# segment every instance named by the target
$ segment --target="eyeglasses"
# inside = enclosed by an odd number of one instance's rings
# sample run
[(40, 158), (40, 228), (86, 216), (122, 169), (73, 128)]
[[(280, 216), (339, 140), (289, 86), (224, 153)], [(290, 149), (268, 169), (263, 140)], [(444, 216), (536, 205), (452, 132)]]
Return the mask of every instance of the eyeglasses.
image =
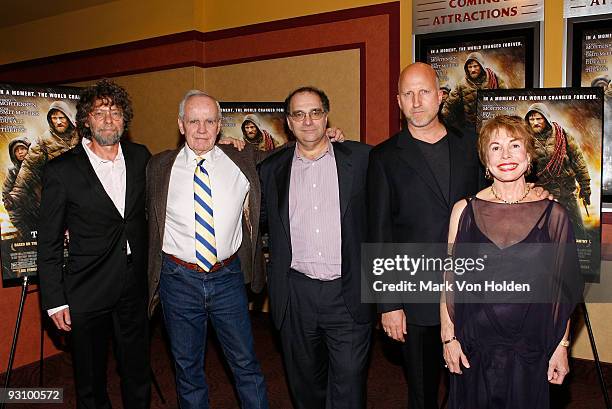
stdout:
[(110, 115), (112, 120), (114, 121), (118, 121), (122, 119), (123, 117), (123, 112), (120, 110), (96, 110), (90, 114), (95, 120), (100, 121), (105, 119), (107, 115)]
[(323, 118), (326, 113), (326, 111), (319, 109), (314, 109), (310, 111), (309, 112), (297, 111), (290, 113), (289, 114), (289, 118), (290, 117), (295, 121), (300, 121), (298, 122), (304, 121), (307, 115), (309, 116), (311, 120), (318, 120), (322, 118)]

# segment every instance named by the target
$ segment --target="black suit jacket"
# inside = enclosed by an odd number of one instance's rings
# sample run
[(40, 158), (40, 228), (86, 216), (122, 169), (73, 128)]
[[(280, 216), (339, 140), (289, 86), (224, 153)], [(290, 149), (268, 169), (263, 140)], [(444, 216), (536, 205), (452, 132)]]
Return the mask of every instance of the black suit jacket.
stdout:
[[(338, 176), (341, 217), (341, 255), (342, 259), (341, 274), (344, 301), (354, 320), (359, 323), (367, 323), (372, 320), (374, 313), (372, 305), (360, 303), (360, 269), (361, 243), (365, 241), (367, 231), (366, 182), (368, 158), (370, 147), (360, 143), (348, 141), (333, 144)], [(260, 174), (262, 190), (262, 222), (268, 226), (269, 238), (270, 262), (268, 266), (268, 284), (273, 320), (278, 329), (283, 323), (289, 299), (288, 278), (292, 257), (289, 218), (289, 189), (291, 168), (295, 147), (289, 146), (266, 159), (260, 166)]]
[[(146, 299), (147, 227), (145, 212), (145, 170), (150, 154), (145, 146), (127, 142), (121, 142), (126, 168), (126, 193), (124, 217), (118, 211), (97, 176), (81, 144), (48, 162), (44, 170), (38, 234), (38, 265), (43, 309), (49, 309), (68, 303), (71, 312), (89, 312), (110, 308), (118, 301), (123, 285), (127, 268), (127, 240), (129, 242), (138, 288), (142, 289), (143, 303)], [(63, 254), (64, 232), (67, 228), (69, 232), (68, 260), (64, 260)]]
[[(463, 135), (456, 131), (448, 129), (450, 168), (450, 184), (449, 201), (446, 200), (417, 143), (408, 130), (404, 130), (371, 150), (368, 175), (369, 217), (369, 228), (368, 241), (374, 243), (447, 243), (450, 214), (453, 206), (460, 199), (478, 192), (485, 184), (482, 168), (477, 155), (475, 135)], [(380, 304), (379, 312), (386, 312), (404, 308), (408, 323), (418, 325), (439, 325), (439, 305), (429, 304)]]

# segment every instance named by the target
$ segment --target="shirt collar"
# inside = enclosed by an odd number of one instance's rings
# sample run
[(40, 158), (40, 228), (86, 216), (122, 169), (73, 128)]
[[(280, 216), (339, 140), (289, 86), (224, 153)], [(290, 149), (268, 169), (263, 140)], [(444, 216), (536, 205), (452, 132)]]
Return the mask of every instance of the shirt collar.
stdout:
[(294, 161), (297, 160), (313, 162), (317, 161), (322, 158), (326, 155), (328, 155), (332, 158), (336, 158), (335, 157), (333, 146), (329, 140), (327, 142), (327, 149), (322, 152), (319, 156), (313, 160), (309, 159), (304, 156), (299, 152), (298, 145), (296, 144), (294, 152)]
[[(193, 152), (186, 143), (183, 147), (182, 151), (185, 161), (185, 166), (189, 167), (191, 166), (195, 166), (197, 162), (198, 155), (196, 155), (194, 151)], [(219, 154), (220, 149), (215, 145), (211, 150), (200, 156), (200, 158), (204, 158), (207, 162), (214, 163)]]
[(107, 163), (112, 162), (123, 161), (124, 159), (122, 150), (121, 143), (118, 144), (118, 151), (117, 155), (114, 160), (104, 159), (95, 154), (89, 146), (91, 140), (87, 138), (82, 138), (81, 142), (89, 158), (97, 163)]

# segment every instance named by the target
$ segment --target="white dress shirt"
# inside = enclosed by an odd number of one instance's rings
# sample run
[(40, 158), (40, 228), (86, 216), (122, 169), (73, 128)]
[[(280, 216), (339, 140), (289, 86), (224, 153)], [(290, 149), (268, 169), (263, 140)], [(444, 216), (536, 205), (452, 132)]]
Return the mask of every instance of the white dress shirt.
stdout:
[[(93, 152), (89, 146), (90, 140), (86, 138), (82, 138), (82, 144), (89, 160), (97, 176), (104, 188), (108, 196), (109, 196), (122, 217), (124, 217), (125, 207), (126, 183), (126, 167), (125, 162), (120, 143), (118, 148), (118, 152), (114, 160), (102, 159)], [(68, 307), (68, 305), (62, 305), (62, 306), (54, 308), (48, 310), (48, 314), (51, 315)], [(129, 242), (127, 244), (127, 254), (131, 253)]]
[[(243, 208), (250, 186), (246, 177), (232, 160), (218, 147), (214, 146), (212, 150), (202, 156), (205, 160), (203, 165), (208, 173), (212, 191), (213, 213), (217, 255), (218, 260), (225, 260), (237, 252), (242, 242), (242, 222)], [(172, 167), (168, 191), (166, 210), (166, 217), (162, 249), (164, 253), (172, 255), (188, 263), (197, 263), (195, 248), (195, 221), (193, 181), (195, 169), (197, 165), (197, 156), (186, 144), (178, 154)]]

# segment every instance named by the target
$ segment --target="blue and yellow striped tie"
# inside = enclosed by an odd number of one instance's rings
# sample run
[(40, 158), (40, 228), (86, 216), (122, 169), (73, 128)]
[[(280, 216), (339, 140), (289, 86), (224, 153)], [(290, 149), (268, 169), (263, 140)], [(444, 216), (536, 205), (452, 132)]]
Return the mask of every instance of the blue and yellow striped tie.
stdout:
[(197, 263), (204, 271), (208, 272), (217, 261), (217, 254), (212, 203), (212, 193), (209, 175), (203, 165), (205, 159), (198, 156), (196, 169), (194, 175), (194, 199), (195, 221), (195, 238)]

